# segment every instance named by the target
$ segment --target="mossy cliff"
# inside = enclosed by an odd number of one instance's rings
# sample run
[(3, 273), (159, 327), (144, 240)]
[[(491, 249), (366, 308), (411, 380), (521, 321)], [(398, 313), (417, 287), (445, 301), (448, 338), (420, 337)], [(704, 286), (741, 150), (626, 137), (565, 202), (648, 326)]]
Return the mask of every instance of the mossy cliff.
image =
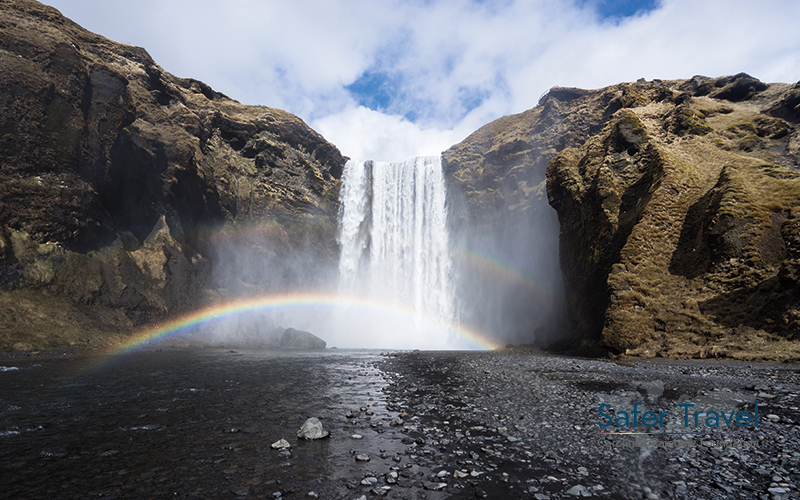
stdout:
[[(105, 342), (117, 332), (231, 295), (292, 286), (298, 267), (312, 276), (337, 260), (335, 235), (338, 189), (344, 160), (339, 151), (295, 116), (273, 108), (241, 105), (196, 80), (175, 77), (161, 69), (142, 48), (120, 44), (86, 31), (51, 8), (30, 0), (0, 0), (0, 293), (0, 346), (43, 347), (59, 344), (93, 345)], [(269, 263), (257, 277), (231, 271), (240, 257)], [(300, 251), (308, 261), (283, 265)]]
[(474, 219), (500, 199), (516, 210), (545, 210), (528, 179), (538, 179), (546, 173), (547, 201), (557, 211), (560, 230), (559, 249), (570, 335), (575, 344), (602, 346), (613, 352), (644, 356), (697, 356), (786, 359), (800, 356), (800, 186), (800, 84), (766, 84), (744, 74), (720, 78), (695, 77), (689, 80), (637, 82), (593, 90), (553, 88), (533, 110), (492, 122), (446, 153), (450, 179), (466, 193)]

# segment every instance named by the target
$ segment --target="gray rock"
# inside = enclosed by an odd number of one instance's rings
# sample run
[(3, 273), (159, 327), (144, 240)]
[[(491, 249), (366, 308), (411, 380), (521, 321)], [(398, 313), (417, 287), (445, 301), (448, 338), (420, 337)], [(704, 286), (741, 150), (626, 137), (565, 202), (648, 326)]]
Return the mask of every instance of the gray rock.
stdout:
[(271, 448), (276, 449), (280, 449), (282, 449), (280, 450), (292, 448), (289, 442), (284, 439), (281, 439), (271, 444)]
[(566, 491), (567, 496), (568, 495), (577, 496), (582, 496), (584, 492), (586, 489), (584, 486), (580, 485), (576, 485)]
[(297, 437), (302, 439), (313, 440), (324, 438), (329, 436), (329, 432), (325, 430), (319, 419), (315, 417), (312, 417), (306, 420), (297, 433)]
[(250, 491), (250, 487), (246, 485), (236, 487), (232, 488), (233, 493), (237, 496), (245, 496), (249, 495)]
[(306, 331), (297, 330), (293, 328), (287, 328), (281, 335), (280, 344), (281, 348), (317, 349), (321, 349), (326, 347), (326, 342), (313, 334)]
[(442, 490), (447, 487), (447, 483), (441, 482), (431, 482), (427, 481), (422, 483), (425, 490), (437, 491)]

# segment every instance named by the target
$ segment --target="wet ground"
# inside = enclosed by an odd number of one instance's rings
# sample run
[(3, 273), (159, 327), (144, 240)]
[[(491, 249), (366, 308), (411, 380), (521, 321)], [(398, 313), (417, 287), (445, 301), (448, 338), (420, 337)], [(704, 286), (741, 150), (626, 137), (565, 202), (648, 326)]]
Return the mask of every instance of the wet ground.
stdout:
[[(68, 359), (4, 360), (0, 380), (0, 493), (3, 498), (205, 498), (304, 496), (314, 491), (322, 498), (338, 498), (360, 483), (365, 474), (378, 475), (380, 450), (394, 455), (393, 445), (399, 441), (376, 438), (377, 433), (369, 424), (389, 420), (382, 389), (387, 384), (372, 364), (379, 359), (378, 353), (365, 351), (231, 351), (223, 349), (168, 349), (135, 353), (111, 359), (79, 357)], [(308, 417), (319, 417), (332, 436), (318, 441), (297, 440), (296, 432)], [(281, 452), (269, 446), (283, 437), (292, 444), (291, 452)], [(372, 462), (356, 462), (355, 452), (371, 456)]]
[[(424, 352), (386, 353), (344, 350), (292, 351), (163, 348), (108, 358), (72, 354), (62, 357), (5, 357), (0, 363), (0, 498), (303, 498), (360, 499), (519, 498), (541, 500), (564, 498), (800, 498), (800, 367), (793, 365), (669, 361), (623, 362), (495, 352)], [(673, 433), (669, 435), (599, 435), (604, 431), (632, 431), (614, 423), (601, 428), (600, 404), (616, 418), (618, 411), (630, 411), (638, 401), (640, 411), (667, 412), (663, 427), (643, 429)], [(759, 403), (759, 427), (732, 424), (688, 430), (682, 423), (680, 403), (721, 412), (752, 412)], [(332, 436), (318, 441), (302, 441), (294, 435), (308, 417), (318, 417)], [(283, 437), (292, 445), (290, 451), (273, 450), (270, 445)], [(686, 430), (709, 432), (744, 432), (748, 434), (675, 434)]]
[[(653, 360), (631, 362), (495, 352), (415, 352), (390, 356), (380, 365), (393, 382), (387, 388), (390, 409), (408, 413), (409, 431), (416, 439), (413, 453), (433, 464), (432, 475), (440, 475), (451, 498), (519, 498), (541, 500), (570, 498), (695, 499), (800, 499), (800, 365)], [(746, 414), (753, 416), (758, 403), (758, 427), (746, 421)], [(653, 411), (647, 420), (651, 427), (644, 425), (644, 411)], [(598, 434), (602, 432), (632, 432), (636, 434)], [(600, 407), (612, 420), (599, 414)], [(638, 424), (633, 427), (633, 408)], [(734, 423), (731, 412), (743, 425)]]

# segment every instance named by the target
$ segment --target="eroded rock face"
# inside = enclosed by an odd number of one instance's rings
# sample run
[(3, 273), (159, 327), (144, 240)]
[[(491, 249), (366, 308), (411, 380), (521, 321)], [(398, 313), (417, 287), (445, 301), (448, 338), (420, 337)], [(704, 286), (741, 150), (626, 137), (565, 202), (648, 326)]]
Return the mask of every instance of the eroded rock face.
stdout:
[(552, 208), (548, 206), (545, 179), (547, 164), (558, 152), (584, 143), (604, 122), (608, 114), (621, 105), (614, 101), (617, 93), (610, 89), (606, 93), (567, 88), (554, 88), (535, 108), (516, 115), (503, 117), (486, 125), (443, 153), (443, 164), (448, 184), (448, 202), (456, 248), (460, 296), (466, 311), (474, 313), (467, 322), (510, 343), (540, 343), (546, 345), (564, 334), (562, 280), (558, 260), (558, 219)]
[[(549, 179), (563, 180), (548, 185), (551, 204), (559, 214), (560, 225), (561, 263), (567, 294), (567, 309), (570, 313), (573, 327), (581, 337), (587, 336), (597, 325), (602, 323), (607, 304), (607, 296), (603, 293), (611, 266), (618, 262), (621, 251), (664, 175), (664, 162), (658, 150), (649, 141), (642, 123), (629, 109), (622, 109), (610, 117), (606, 133), (591, 138), (582, 149), (562, 152), (551, 161), (548, 170)], [(570, 170), (577, 165), (577, 173)]]
[[(125, 328), (232, 294), (236, 295), (292, 285), (297, 262), (282, 268), (282, 259), (305, 252), (310, 274), (336, 261), (335, 232), (338, 188), (344, 160), (339, 151), (295, 116), (277, 109), (241, 105), (195, 80), (178, 78), (162, 70), (142, 48), (122, 45), (86, 31), (47, 6), (28, 0), (0, 2), (0, 161), (0, 345), (23, 341), (42, 347), (54, 342), (86, 344), (94, 332)], [(55, 319), (31, 318), (21, 306), (26, 300), (33, 309), (59, 303), (68, 308), (77, 329), (87, 332), (49, 340), (43, 331), (64, 329)], [(236, 254), (258, 262), (269, 256), (269, 277), (226, 267)]]
[(561, 223), (561, 255), (571, 324), (581, 338), (597, 339), (614, 351), (640, 355), (778, 357), (796, 356), (791, 341), (796, 340), (800, 298), (793, 280), (796, 275), (793, 234), (800, 201), (800, 156), (798, 152), (798, 120), (792, 116), (795, 87), (784, 84), (764, 84), (745, 74), (715, 79), (696, 77), (688, 81), (640, 82), (627, 86), (622, 92), (638, 96), (610, 115), (601, 130), (579, 147), (563, 150), (548, 165), (548, 195)]
[(509, 214), (524, 218), (555, 207), (568, 326), (565, 333), (576, 344), (602, 346), (613, 351), (645, 356), (730, 356), (783, 358), (795, 356), (800, 300), (797, 290), (796, 222), (800, 205), (800, 135), (798, 131), (798, 84), (766, 84), (744, 73), (728, 77), (628, 83), (595, 90), (553, 88), (534, 109), (493, 121), (444, 154), (448, 180), (467, 208), (455, 222), (509, 244), (509, 238), (496, 228), (508, 226)]

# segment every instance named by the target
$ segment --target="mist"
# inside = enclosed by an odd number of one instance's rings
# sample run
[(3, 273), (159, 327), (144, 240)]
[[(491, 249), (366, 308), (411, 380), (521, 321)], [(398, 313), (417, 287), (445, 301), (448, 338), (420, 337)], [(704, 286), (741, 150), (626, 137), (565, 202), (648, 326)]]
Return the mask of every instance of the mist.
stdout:
[(258, 309), (232, 313), (181, 335), (186, 341), (235, 346), (270, 347), (287, 327), (309, 332), (324, 340), (329, 348), (424, 349), (486, 349), (511, 344), (549, 345), (564, 330), (563, 288), (558, 259), (558, 221), (544, 194), (544, 172), (533, 173), (530, 181), (539, 186), (526, 210), (513, 210), (506, 203), (480, 218), (470, 215), (463, 195), (455, 186), (446, 186), (440, 157), (420, 157), (403, 162), (349, 161), (343, 173), (337, 220), (310, 214), (269, 218), (233, 229), (219, 228), (208, 238), (212, 249), (214, 302), (260, 301)]
[[(456, 293), (461, 320), (490, 335), (499, 344), (530, 344), (545, 347), (567, 335), (564, 302), (563, 279), (559, 262), (559, 225), (556, 211), (548, 204), (545, 187), (545, 168), (527, 168), (527, 184), (535, 188), (522, 208), (518, 207), (520, 200), (510, 196), (501, 196), (499, 204), (487, 213), (477, 214), (470, 211), (464, 194), (453, 185), (448, 192), (448, 211), (456, 278)], [(512, 192), (512, 186), (500, 185), (498, 191), (506, 194)]]

